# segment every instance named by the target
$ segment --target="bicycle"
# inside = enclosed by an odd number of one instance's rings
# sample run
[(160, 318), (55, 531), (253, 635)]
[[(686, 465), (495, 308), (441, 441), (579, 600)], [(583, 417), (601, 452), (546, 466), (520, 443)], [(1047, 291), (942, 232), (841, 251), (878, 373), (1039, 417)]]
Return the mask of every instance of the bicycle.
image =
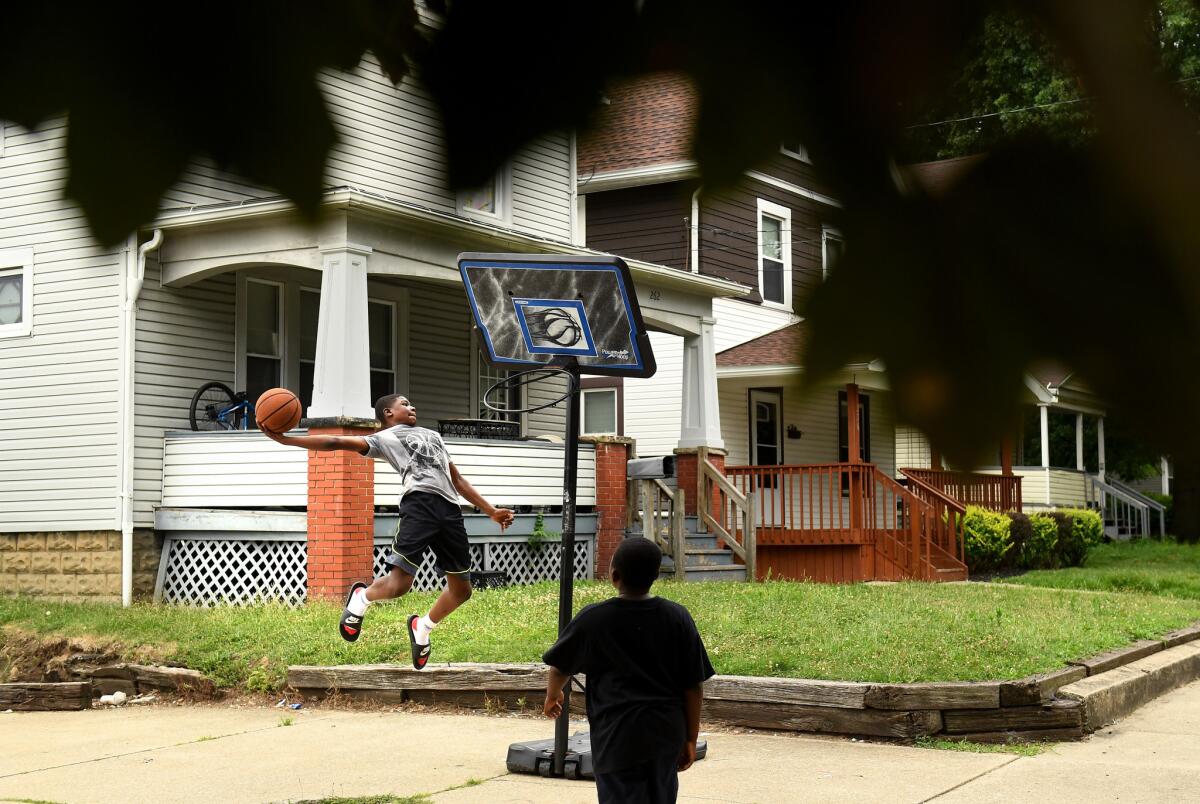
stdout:
[(256, 430), (255, 410), (254, 405), (249, 400), (245, 391), (234, 392), (222, 382), (208, 382), (201, 386), (193, 396), (189, 412), (190, 425), (193, 431)]

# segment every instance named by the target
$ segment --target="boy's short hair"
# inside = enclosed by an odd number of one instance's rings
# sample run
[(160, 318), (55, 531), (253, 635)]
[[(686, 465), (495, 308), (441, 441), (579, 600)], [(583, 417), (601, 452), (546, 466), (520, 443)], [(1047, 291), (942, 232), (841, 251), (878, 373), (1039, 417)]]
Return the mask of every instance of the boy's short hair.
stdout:
[(375, 417), (382, 427), (387, 425), (384, 414), (384, 411), (393, 405), (397, 399), (402, 398), (404, 394), (391, 394), (380, 397), (374, 404)]
[(659, 575), (662, 559), (662, 551), (654, 541), (640, 537), (632, 537), (624, 540), (618, 547), (613, 556), (611, 564), (613, 571), (620, 573), (622, 585), (632, 592), (644, 593), (648, 591)]

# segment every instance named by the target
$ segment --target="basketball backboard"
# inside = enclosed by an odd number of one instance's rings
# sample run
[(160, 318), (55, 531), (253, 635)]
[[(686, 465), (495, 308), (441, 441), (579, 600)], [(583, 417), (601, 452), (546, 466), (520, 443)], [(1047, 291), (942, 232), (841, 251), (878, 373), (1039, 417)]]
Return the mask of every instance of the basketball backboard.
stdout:
[(462, 253), (458, 261), (473, 316), (492, 364), (503, 367), (576, 366), (581, 374), (641, 377), (653, 376), (656, 367), (627, 265), (618, 257)]

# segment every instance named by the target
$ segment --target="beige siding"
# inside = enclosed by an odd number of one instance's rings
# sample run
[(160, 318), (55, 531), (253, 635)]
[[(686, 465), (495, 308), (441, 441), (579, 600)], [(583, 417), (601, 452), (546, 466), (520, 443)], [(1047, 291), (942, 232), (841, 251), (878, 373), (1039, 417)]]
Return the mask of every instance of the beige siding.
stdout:
[(895, 440), (896, 460), (897, 468), (931, 468), (931, 452), (928, 438), (918, 429), (908, 425), (897, 425)]
[(410, 289), (410, 308), (411, 314), (408, 347), (410, 351), (408, 397), (416, 405), (422, 425), (436, 430), (438, 419), (473, 418), (471, 399), (471, 344), (469, 314), (465, 294), (461, 287), (412, 285)]
[(154, 506), (160, 504), (163, 491), (162, 457), (163, 433), (167, 430), (188, 430), (191, 398), (197, 389), (208, 381), (222, 381), (235, 390), (235, 281), (232, 273), (206, 280), (191, 286), (177, 289), (160, 287), (158, 265), (152, 260), (147, 264), (146, 280), (138, 303), (135, 411), (135, 525), (152, 527)]
[(118, 520), (119, 374), (121, 256), (118, 249), (103, 249), (94, 243), (80, 209), (62, 197), (66, 179), (64, 121), (58, 120), (33, 133), (5, 122), (5, 146), (0, 161), (0, 249), (33, 248), (33, 328), (30, 336), (0, 338), (0, 507), (0, 533), (115, 528)]
[(680, 438), (683, 339), (678, 336), (652, 331), (650, 337), (658, 371), (653, 377), (644, 379), (626, 378), (624, 382), (624, 434), (636, 440), (637, 454), (642, 457), (671, 455)]

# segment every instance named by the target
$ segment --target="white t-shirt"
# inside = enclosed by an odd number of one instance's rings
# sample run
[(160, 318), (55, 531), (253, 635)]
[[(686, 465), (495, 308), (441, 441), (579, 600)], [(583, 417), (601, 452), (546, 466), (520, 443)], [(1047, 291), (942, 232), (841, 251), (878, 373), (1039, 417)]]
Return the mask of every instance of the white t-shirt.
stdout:
[(450, 477), (449, 456), (441, 436), (437, 432), (424, 428), (401, 424), (365, 437), (369, 447), (367, 457), (385, 459), (399, 474), (404, 487), (401, 493), (401, 500), (409, 491), (418, 491), (436, 493), (455, 504), (459, 505), (459, 496)]

